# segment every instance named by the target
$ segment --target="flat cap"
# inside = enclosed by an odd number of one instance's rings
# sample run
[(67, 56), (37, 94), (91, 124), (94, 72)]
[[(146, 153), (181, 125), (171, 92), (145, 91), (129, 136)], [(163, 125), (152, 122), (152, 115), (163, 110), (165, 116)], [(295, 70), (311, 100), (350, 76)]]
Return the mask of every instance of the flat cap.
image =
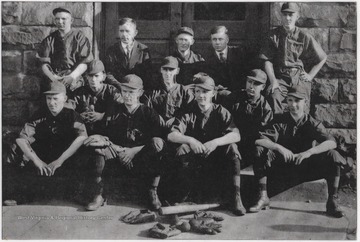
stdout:
[(71, 14), (71, 13), (68, 9), (60, 7), (57, 8), (56, 7), (53, 11), (53, 13), (54, 17), (57, 13), (61, 12), (65, 12)]
[(250, 72), (250, 74), (246, 77), (248, 78), (263, 84), (265, 84), (267, 80), (267, 76), (265, 72), (259, 69), (255, 69)]
[(103, 62), (100, 60), (94, 59), (96, 60), (91, 61), (88, 65), (87, 73), (90, 74), (95, 74), (100, 72), (104, 72), (105, 70), (105, 68)]
[(176, 58), (171, 56), (168, 56), (164, 58), (161, 63), (161, 67), (173, 68), (175, 69), (179, 67), (179, 63), (177, 59)]
[(294, 97), (300, 99), (307, 99), (307, 96), (305, 90), (302, 86), (298, 85), (294, 86), (290, 88), (289, 89), (287, 96), (290, 97), (288, 96)]
[(213, 79), (210, 76), (206, 75), (202, 75), (200, 76), (194, 80), (195, 87), (199, 87), (210, 91), (215, 89), (215, 83)]
[(194, 31), (189, 27), (184, 26), (184, 27), (179, 28), (177, 32), (177, 35), (179, 35), (183, 33), (188, 34), (192, 36), (194, 36)]
[(42, 94), (58, 94), (62, 93), (66, 94), (66, 89), (65, 85), (58, 81), (53, 81), (55, 82), (51, 82), (47, 88), (47, 90)]
[(119, 84), (122, 86), (128, 87), (134, 89), (142, 89), (143, 87), (143, 83), (142, 79), (138, 76), (134, 74), (131, 74), (127, 75), (123, 78), (121, 83)]
[(293, 12), (298, 12), (300, 9), (297, 3), (293, 2), (286, 2), (282, 5), (281, 12), (290, 12), (295, 13)]

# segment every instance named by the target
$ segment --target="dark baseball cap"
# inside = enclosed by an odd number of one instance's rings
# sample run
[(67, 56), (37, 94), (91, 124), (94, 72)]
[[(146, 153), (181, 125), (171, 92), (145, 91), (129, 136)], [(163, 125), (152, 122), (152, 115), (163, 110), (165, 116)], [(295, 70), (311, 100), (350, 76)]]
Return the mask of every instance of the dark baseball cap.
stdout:
[(65, 85), (58, 81), (55, 81), (50, 83), (47, 89), (43, 94), (58, 94), (62, 93), (66, 94), (66, 90)]
[(307, 97), (305, 89), (301, 86), (297, 85), (295, 86), (294, 86), (290, 88), (289, 89), (287, 96), (290, 97), (288, 96), (294, 97), (300, 99), (306, 99)]
[(248, 78), (258, 82), (262, 84), (265, 84), (267, 80), (267, 76), (265, 72), (259, 69), (255, 69), (250, 72), (250, 74), (246, 77)]
[(131, 74), (127, 75), (123, 78), (121, 83), (119, 84), (122, 86), (128, 87), (134, 89), (142, 89), (143, 87), (143, 83), (142, 79), (138, 76), (134, 74)]
[(286, 2), (282, 5), (281, 12), (290, 12), (295, 13), (293, 12), (298, 12), (300, 9), (297, 3), (293, 2)]
[(56, 7), (53, 11), (53, 13), (54, 17), (57, 13), (61, 12), (65, 12), (71, 14), (71, 13), (68, 9), (60, 7), (57, 8)]
[(184, 26), (184, 27), (179, 28), (177, 32), (177, 35), (179, 35), (183, 33), (188, 34), (192, 36), (194, 36), (194, 31), (189, 27)]
[(166, 57), (162, 60), (161, 67), (173, 68), (174, 69), (178, 68), (179, 66), (178, 60), (175, 57), (169, 56), (167, 57)]
[(194, 80), (195, 87), (199, 87), (210, 91), (215, 89), (215, 83), (213, 79), (210, 76), (206, 75), (202, 75)]
[(104, 72), (105, 70), (105, 68), (103, 62), (100, 60), (95, 60), (91, 61), (88, 65), (87, 74), (95, 74), (100, 72)]

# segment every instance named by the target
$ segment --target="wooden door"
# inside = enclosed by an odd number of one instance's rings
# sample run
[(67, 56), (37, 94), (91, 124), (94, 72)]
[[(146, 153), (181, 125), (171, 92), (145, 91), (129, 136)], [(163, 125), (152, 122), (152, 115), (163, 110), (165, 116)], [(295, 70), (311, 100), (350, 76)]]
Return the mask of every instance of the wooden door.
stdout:
[(267, 31), (269, 24), (269, 3), (241, 2), (138, 2), (106, 2), (102, 4), (102, 21), (104, 24), (101, 29), (101, 38), (98, 40), (100, 48), (100, 58), (103, 58), (105, 50), (117, 40), (118, 32), (118, 19), (125, 17), (131, 17), (137, 21), (138, 31), (137, 39), (148, 46), (150, 50), (154, 64), (157, 65), (162, 58), (170, 54), (174, 49), (174, 36), (178, 28), (182, 26), (188, 26), (193, 28), (195, 33), (195, 42), (193, 49), (202, 54), (211, 51), (210, 38), (210, 30), (213, 26), (220, 25), (224, 25), (229, 29), (230, 44), (235, 45), (245, 45), (249, 48), (255, 50), (258, 48), (258, 43), (261, 36)]

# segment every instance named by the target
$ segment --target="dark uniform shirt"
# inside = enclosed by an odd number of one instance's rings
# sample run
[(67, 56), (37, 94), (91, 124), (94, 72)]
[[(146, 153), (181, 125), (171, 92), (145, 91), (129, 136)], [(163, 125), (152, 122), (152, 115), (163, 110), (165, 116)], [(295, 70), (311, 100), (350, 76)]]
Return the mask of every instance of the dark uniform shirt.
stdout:
[(201, 55), (196, 53), (191, 50), (190, 51), (188, 55), (184, 56), (179, 53), (177, 50), (173, 52), (172, 56), (178, 59), (180, 71), (176, 78), (177, 82), (184, 85), (192, 84), (192, 80), (194, 75), (200, 72), (204, 72), (205, 70), (205, 64), (204, 59)]
[[(105, 113), (104, 118), (102, 119), (106, 119), (106, 116), (110, 116), (114, 111), (114, 106), (121, 103), (121, 95), (119, 91), (113, 86), (104, 83), (102, 89), (98, 93), (94, 93), (94, 91), (88, 86), (84, 86), (79, 88), (75, 90), (73, 99), (75, 104), (75, 110), (80, 114), (84, 112), (94, 111), (100, 113)], [(90, 134), (101, 134), (103, 131), (103, 126), (105, 122), (97, 122), (93, 124), (86, 124), (87, 129)]]
[(174, 122), (171, 131), (177, 131), (185, 135), (190, 136), (198, 140), (203, 143), (207, 142), (216, 138), (221, 137), (230, 132), (234, 131), (235, 127), (232, 117), (229, 111), (220, 105), (216, 104), (212, 104), (212, 105), (204, 114), (200, 109), (198, 105), (194, 105), (194, 111), (183, 115), (181, 118), (177, 118)]
[(246, 91), (235, 91), (228, 96), (229, 102), (226, 106), (231, 112), (233, 116), (235, 125), (239, 128), (242, 138), (242, 142), (247, 140), (251, 141), (255, 141), (258, 135), (259, 130), (266, 126), (273, 118), (273, 114), (272, 110), (270, 106), (263, 96), (262, 96), (254, 102), (251, 102)]
[(194, 98), (193, 94), (189, 89), (185, 89), (183, 85), (176, 83), (169, 91), (165, 88), (159, 90), (155, 90), (145, 97), (145, 104), (150, 107), (155, 109), (162, 117), (166, 121), (174, 117), (179, 117), (183, 114), (189, 111), (190, 103)]
[(299, 74), (302, 70), (312, 68), (312, 66), (318, 63), (326, 57), (326, 54), (316, 40), (309, 34), (296, 26), (292, 34), (288, 35), (282, 26), (271, 31), (270, 36), (266, 44), (261, 50), (260, 59), (264, 60), (268, 60), (272, 62), (274, 66), (275, 75), (280, 79), (282, 75), (291, 77)]
[(49, 163), (60, 157), (63, 152), (68, 148), (77, 137), (82, 136), (88, 137), (85, 126), (79, 114), (71, 109), (64, 108), (57, 116), (53, 116), (48, 110), (45, 114), (38, 114), (33, 117), (30, 122), (26, 123), (24, 127), (20, 133), (19, 137), (25, 139), (29, 142), (36, 153), (45, 163)]
[(135, 40), (131, 52), (130, 58), (129, 60), (120, 42), (118, 42), (108, 48), (105, 58), (105, 64), (107, 72), (107, 76), (109, 79), (108, 84), (116, 86), (119, 90), (121, 89), (119, 83), (121, 83), (124, 76), (130, 74), (134, 74), (138, 76), (143, 80), (145, 89), (152, 89), (154, 85), (152, 78), (151, 65), (151, 59), (149, 50), (147, 46)]
[(141, 146), (146, 144), (154, 137), (160, 137), (162, 132), (162, 128), (161, 124), (160, 117), (153, 109), (141, 104), (130, 114), (124, 104), (119, 104), (116, 114), (108, 118), (106, 130), (105, 135), (114, 143), (123, 147), (132, 147)]
[(38, 58), (42, 64), (49, 63), (55, 73), (60, 75), (64, 73), (68, 74), (75, 69), (78, 65), (82, 63), (86, 64), (92, 61), (93, 59), (91, 44), (88, 38), (79, 30), (72, 29), (62, 38), (59, 31), (53, 32), (42, 41), (40, 48), (38, 52)]
[(268, 128), (261, 132), (260, 133), (260, 138), (265, 138), (277, 143), (285, 147), (290, 150), (294, 153), (300, 153), (312, 148), (312, 143), (315, 139), (319, 143), (329, 140), (335, 141), (333, 137), (328, 134), (327, 133), (325, 128), (321, 122), (314, 119), (309, 114), (305, 114), (301, 119), (296, 122), (288, 111), (280, 116), (273, 120), (273, 124)]

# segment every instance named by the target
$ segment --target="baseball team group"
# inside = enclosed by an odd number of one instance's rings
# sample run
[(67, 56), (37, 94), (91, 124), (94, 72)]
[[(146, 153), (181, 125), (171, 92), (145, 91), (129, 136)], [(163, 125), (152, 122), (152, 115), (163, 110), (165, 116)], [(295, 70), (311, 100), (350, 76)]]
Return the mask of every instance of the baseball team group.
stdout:
[[(202, 56), (191, 49), (196, 33), (189, 27), (184, 26), (178, 29), (175, 38), (176, 50), (169, 56), (163, 57), (155, 79), (149, 48), (135, 39), (138, 32), (136, 21), (130, 18), (120, 18), (118, 26), (118, 41), (107, 49), (103, 62), (93, 58), (90, 40), (80, 31), (72, 28), (73, 19), (71, 9), (57, 8), (53, 10), (54, 22), (57, 29), (43, 40), (37, 54), (42, 75), (43, 105), (24, 126), (13, 145), (9, 147), (3, 167), (3, 205), (15, 205), (26, 202), (20, 189), (14, 189), (14, 185), (27, 174), (35, 179), (42, 177), (77, 175), (84, 178), (82, 189), (87, 198), (83, 202), (86, 210), (95, 211), (106, 203), (106, 190), (103, 182), (118, 174), (128, 173), (140, 177), (146, 186), (148, 209), (156, 211), (164, 205), (164, 198), (158, 196), (158, 189), (163, 177), (170, 181), (175, 192), (175, 201), (182, 202), (191, 199), (191, 195), (199, 189), (194, 181), (201, 179), (222, 185), (226, 195), (223, 203), (237, 216), (242, 216), (249, 212), (255, 213), (268, 208), (270, 204), (267, 189), (269, 171), (281, 170), (296, 172), (309, 179), (326, 178), (328, 192), (326, 215), (339, 218), (345, 215), (337, 202), (337, 196), (341, 169), (347, 162), (336, 150), (336, 141), (326, 130), (322, 123), (309, 116), (309, 105), (312, 80), (326, 62), (327, 56), (317, 41), (310, 34), (296, 26), (299, 15), (299, 6), (296, 2), (282, 3), (281, 10), (282, 26), (272, 29), (256, 55), (251, 60), (246, 56), (243, 48), (229, 45), (228, 29), (224, 26), (214, 26), (209, 33), (212, 48), (210, 56)], [(253, 166), (258, 198), (253, 205), (245, 208), (242, 201), (240, 171), (249, 165)]]

